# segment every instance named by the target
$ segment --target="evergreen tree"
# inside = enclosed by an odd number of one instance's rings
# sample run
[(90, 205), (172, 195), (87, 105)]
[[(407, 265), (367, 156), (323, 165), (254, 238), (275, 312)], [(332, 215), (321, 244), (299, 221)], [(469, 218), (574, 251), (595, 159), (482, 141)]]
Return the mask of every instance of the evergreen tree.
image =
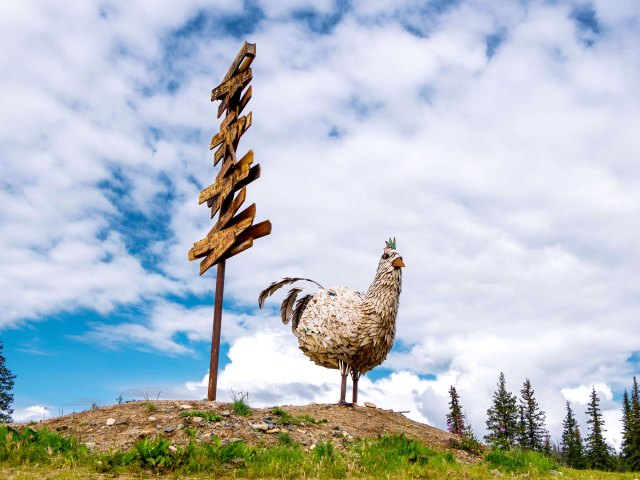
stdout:
[(622, 405), (622, 434), (621, 451), (620, 455), (626, 465), (632, 452), (632, 440), (633, 428), (632, 426), (633, 420), (631, 404), (626, 388), (624, 391)]
[(491, 446), (503, 449), (509, 449), (515, 445), (517, 439), (518, 427), (518, 411), (516, 398), (512, 393), (507, 391), (505, 377), (501, 371), (499, 378), (498, 389), (493, 396), (493, 404), (487, 411), (488, 418), (486, 422), (488, 433), (484, 438)]
[(525, 449), (537, 451), (544, 451), (545, 447), (547, 434), (545, 426), (545, 413), (541, 410), (534, 396), (534, 391), (528, 378), (524, 382), (521, 392), (520, 404), (521, 410), (521, 441), (520, 446)]
[(12, 391), (15, 377), (5, 364), (5, 358), (2, 353), (3, 349), (3, 344), (1, 339), (0, 342), (0, 423), (11, 423), (12, 421), (11, 414), (14, 412), (11, 406), (13, 402), (13, 396)]
[(628, 430), (629, 428), (628, 443), (628, 455), (625, 459), (625, 463), (628, 469), (632, 471), (640, 471), (640, 393), (638, 383), (636, 378), (634, 375), (629, 412)]
[(562, 456), (569, 467), (578, 469), (583, 468), (585, 464), (584, 454), (582, 441), (578, 425), (569, 402), (567, 402), (566, 407), (567, 411), (566, 416), (563, 422), (563, 430), (561, 443), (561, 447), (560, 445)]
[(449, 390), (450, 399), (449, 404), (449, 414), (447, 414), (447, 425), (449, 432), (459, 435), (463, 435), (466, 431), (465, 418), (460, 405), (459, 396), (454, 386), (451, 386)]
[(591, 399), (586, 412), (589, 418), (587, 422), (590, 426), (590, 432), (586, 439), (586, 456), (587, 464), (591, 469), (606, 470), (611, 470), (613, 466), (609, 448), (605, 442), (603, 434), (606, 430), (604, 428), (604, 423), (599, 406), (600, 401), (594, 387), (591, 393)]

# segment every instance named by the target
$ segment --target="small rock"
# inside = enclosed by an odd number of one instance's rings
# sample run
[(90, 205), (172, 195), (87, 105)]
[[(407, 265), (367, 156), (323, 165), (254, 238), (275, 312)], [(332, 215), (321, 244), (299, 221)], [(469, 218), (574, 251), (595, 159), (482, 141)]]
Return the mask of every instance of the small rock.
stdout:
[(112, 418), (108, 418), (106, 421), (106, 425), (108, 426), (112, 426), (115, 425), (116, 421), (116, 419)]
[(156, 427), (158, 429), (162, 429), (162, 425), (161, 424), (157, 424)]
[(96, 445), (96, 443), (94, 442), (85, 442), (85, 446), (90, 449), (95, 447)]
[(367, 417), (371, 417), (373, 416), (369, 413), (367, 413), (366, 415)]
[(164, 432), (169, 434), (174, 432), (173, 428), (169, 427), (166, 427), (164, 430)]
[(266, 431), (269, 430), (269, 425), (265, 422), (259, 422), (261, 423), (256, 423), (251, 425), (252, 428), (256, 430), (262, 431)]
[(301, 439), (300, 442), (301, 445), (306, 446), (308, 445), (308, 441), (304, 439)]
[(153, 416), (149, 416), (151, 417), (148, 417), (148, 421), (152, 421), (152, 422), (157, 420), (157, 418)]
[(315, 443), (313, 444), (309, 447), (309, 450), (313, 450), (315, 449), (317, 445)]
[(192, 422), (197, 424), (203, 422), (204, 418), (203, 417), (199, 417), (195, 416), (197, 417), (192, 417), (191, 420)]
[(493, 469), (489, 472), (491, 473), (495, 476), (500, 477), (504, 475), (497, 469)]
[(375, 404), (371, 402), (365, 401), (364, 404), (365, 407), (373, 408), (377, 408)]
[(180, 423), (181, 424), (178, 424), (176, 428), (178, 429), (176, 430), (180, 430), (184, 429), (184, 424)]
[(179, 449), (173, 445), (171, 445), (168, 447), (169, 451), (174, 452), (175, 452)]
[(549, 469), (549, 473), (553, 475), (563, 475), (563, 473), (557, 470), (552, 470), (554, 469), (550, 470)]
[(191, 405), (183, 404), (179, 406), (180, 411), (181, 410), (189, 410), (194, 408)]
[(222, 416), (225, 417), (229, 417), (231, 414), (229, 410), (223, 410), (221, 413)]
[(334, 425), (334, 430), (338, 431), (342, 430), (342, 427), (338, 425), (336, 425), (335, 427)]
[(279, 428), (274, 428), (266, 431), (266, 433), (271, 434), (280, 433), (283, 431)]
[(127, 425), (128, 423), (128, 421), (126, 420), (117, 420), (115, 423), (115, 425)]

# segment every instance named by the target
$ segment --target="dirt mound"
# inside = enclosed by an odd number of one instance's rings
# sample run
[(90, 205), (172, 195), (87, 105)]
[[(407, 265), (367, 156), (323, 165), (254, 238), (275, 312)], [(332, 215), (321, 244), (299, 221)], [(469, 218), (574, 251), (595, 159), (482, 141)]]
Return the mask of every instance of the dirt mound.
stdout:
[[(384, 434), (402, 433), (418, 439), (439, 450), (448, 447), (448, 440), (455, 437), (449, 433), (409, 419), (400, 413), (373, 407), (357, 406), (341, 406), (329, 404), (310, 404), (306, 406), (289, 406), (266, 408), (252, 408), (250, 416), (243, 417), (234, 413), (230, 404), (202, 401), (138, 401), (98, 408), (51, 419), (34, 424), (32, 428), (47, 428), (67, 436), (73, 436), (91, 448), (100, 451), (115, 449), (127, 450), (136, 442), (145, 437), (154, 438), (159, 434), (172, 441), (176, 445), (186, 445), (194, 434), (197, 442), (208, 441), (214, 435), (220, 438), (222, 442), (243, 441), (250, 445), (267, 445), (279, 443), (285, 433), (306, 449), (313, 449), (318, 442), (332, 441), (336, 448), (342, 448), (359, 438), (374, 437)], [(451, 450), (462, 461), (473, 461), (473, 457), (463, 451)]]

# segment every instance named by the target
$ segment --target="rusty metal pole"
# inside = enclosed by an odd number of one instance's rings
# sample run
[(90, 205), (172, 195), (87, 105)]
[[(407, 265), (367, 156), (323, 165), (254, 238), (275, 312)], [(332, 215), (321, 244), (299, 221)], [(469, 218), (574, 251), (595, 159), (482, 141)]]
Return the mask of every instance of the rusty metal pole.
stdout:
[(213, 325), (209, 377), (207, 401), (216, 401), (218, 368), (219, 360), (223, 299), (224, 287), (225, 259), (217, 264), (216, 284)]

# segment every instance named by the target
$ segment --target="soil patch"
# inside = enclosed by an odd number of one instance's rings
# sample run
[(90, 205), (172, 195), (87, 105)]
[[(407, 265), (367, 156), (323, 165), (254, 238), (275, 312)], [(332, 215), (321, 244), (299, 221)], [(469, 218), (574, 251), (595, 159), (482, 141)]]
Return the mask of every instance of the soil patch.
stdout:
[[(337, 449), (343, 448), (357, 439), (399, 433), (419, 439), (437, 450), (449, 449), (448, 441), (456, 436), (447, 432), (409, 419), (400, 413), (373, 407), (357, 406), (342, 406), (331, 404), (311, 404), (304, 406), (288, 406), (265, 408), (252, 408), (250, 415), (245, 417), (234, 414), (231, 404), (205, 401), (179, 401), (160, 400), (156, 401), (139, 401), (96, 408), (35, 423), (29, 426), (37, 429), (46, 427), (63, 435), (75, 437), (93, 450), (102, 451), (113, 449), (128, 450), (136, 442), (146, 437), (154, 438), (159, 434), (180, 446), (186, 445), (193, 436), (199, 443), (208, 441), (214, 436), (220, 437), (222, 443), (241, 441), (252, 446), (277, 444), (285, 433), (306, 449), (313, 449), (318, 443), (331, 441)], [(451, 449), (452, 453), (462, 462), (474, 462), (477, 458), (464, 451)], [(214, 421), (216, 416), (220, 417), (220, 421)], [(201, 417), (196, 412), (204, 412)], [(283, 411), (290, 416), (282, 416)]]

